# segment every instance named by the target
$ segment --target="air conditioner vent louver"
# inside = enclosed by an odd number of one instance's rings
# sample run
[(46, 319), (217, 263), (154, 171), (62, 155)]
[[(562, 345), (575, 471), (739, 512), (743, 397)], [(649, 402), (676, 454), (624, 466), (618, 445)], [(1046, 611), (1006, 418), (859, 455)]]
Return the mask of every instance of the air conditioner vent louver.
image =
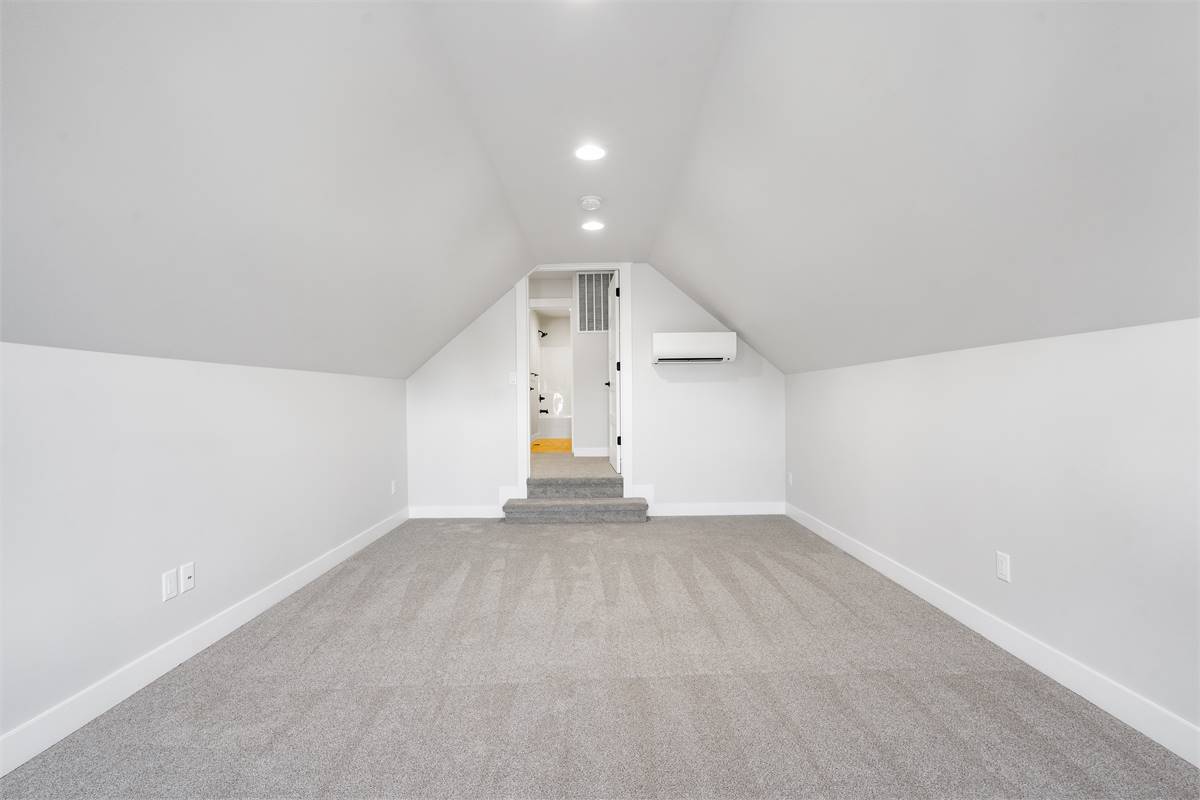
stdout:
[(608, 304), (608, 291), (612, 276), (612, 272), (582, 272), (577, 275), (579, 307), (578, 328), (579, 333), (600, 332), (607, 332), (609, 315)]
[(652, 337), (652, 362), (656, 364), (675, 363), (720, 363), (735, 360), (737, 347), (737, 334), (733, 332), (655, 332)]

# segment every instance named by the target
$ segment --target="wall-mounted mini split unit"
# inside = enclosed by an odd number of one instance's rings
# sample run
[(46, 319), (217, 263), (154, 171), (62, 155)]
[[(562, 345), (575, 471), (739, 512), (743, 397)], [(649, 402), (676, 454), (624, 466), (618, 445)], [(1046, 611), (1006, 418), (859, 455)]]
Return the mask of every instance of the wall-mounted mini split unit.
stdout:
[(652, 364), (675, 363), (719, 363), (732, 361), (736, 357), (737, 343), (737, 334), (733, 332), (657, 332), (652, 335)]

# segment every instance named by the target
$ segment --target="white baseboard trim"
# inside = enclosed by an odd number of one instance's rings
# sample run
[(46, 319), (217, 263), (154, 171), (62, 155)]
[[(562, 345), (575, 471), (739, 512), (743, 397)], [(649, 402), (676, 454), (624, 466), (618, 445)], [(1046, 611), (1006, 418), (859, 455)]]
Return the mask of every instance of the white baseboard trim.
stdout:
[(411, 519), (426, 518), (503, 518), (503, 511), (499, 505), (443, 506), (411, 506), (408, 511)]
[(408, 519), (408, 510), (404, 509), (386, 518), (270, 584), (134, 660), (22, 724), (0, 736), (0, 775), (6, 774), (151, 683), (178, 665), (241, 626)]
[(1191, 763), (1200, 766), (1200, 727), (1020, 629), (889, 557), (791, 504), (787, 504), (787, 516), (925, 600), (1010, 653)]
[(785, 502), (713, 502), (691, 503), (664, 503), (650, 502), (648, 516), (725, 516), (754, 515), (781, 515), (785, 513)]
[(608, 457), (608, 447), (573, 447), (573, 455), (577, 457)]

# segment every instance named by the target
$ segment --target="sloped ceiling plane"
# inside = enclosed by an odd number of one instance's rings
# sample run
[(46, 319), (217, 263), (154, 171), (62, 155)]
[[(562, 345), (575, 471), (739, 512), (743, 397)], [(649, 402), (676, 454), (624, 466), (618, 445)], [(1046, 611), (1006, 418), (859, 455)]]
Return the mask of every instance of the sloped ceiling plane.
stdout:
[[(3, 336), (7, 341), (189, 359), (395, 377), (407, 376), (536, 264), (551, 262), (649, 261), (787, 373), (1197, 315), (1197, 6), (1114, 4), (774, 4), (565, 2), (404, 4), (7, 4), (3, 28)], [(581, 232), (578, 197), (602, 195), (605, 231)], [(585, 139), (604, 142), (606, 159), (581, 163), (572, 152)]]

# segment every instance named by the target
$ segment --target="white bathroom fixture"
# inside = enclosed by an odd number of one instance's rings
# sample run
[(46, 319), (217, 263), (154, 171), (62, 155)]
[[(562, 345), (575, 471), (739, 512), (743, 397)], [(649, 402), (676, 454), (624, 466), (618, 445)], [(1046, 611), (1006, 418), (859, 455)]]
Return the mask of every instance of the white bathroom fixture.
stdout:
[(733, 332), (654, 332), (652, 336), (652, 363), (719, 363), (732, 361), (736, 357), (737, 343), (737, 334)]

